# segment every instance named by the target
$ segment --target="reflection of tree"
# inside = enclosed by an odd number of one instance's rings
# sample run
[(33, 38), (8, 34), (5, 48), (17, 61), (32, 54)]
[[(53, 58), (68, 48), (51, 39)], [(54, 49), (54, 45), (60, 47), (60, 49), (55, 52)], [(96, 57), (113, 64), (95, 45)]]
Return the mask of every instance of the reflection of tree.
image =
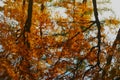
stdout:
[[(93, 68), (98, 66), (100, 71), (101, 69), (100, 65), (100, 61), (99, 57), (100, 59), (101, 47), (101, 27), (100, 22), (98, 16), (97, 5), (96, 0), (92, 0), (93, 6), (93, 10), (95, 18), (95, 20), (97, 27), (98, 31), (97, 36), (98, 42), (96, 47), (98, 48), (97, 55), (97, 62), (94, 66), (90, 66), (92, 67), (85, 72), (85, 73), (92, 69)], [(92, 49), (95, 48), (94, 46)]]
[[(57, 16), (51, 17), (48, 4), (51, 0), (50, 1), (46, 0), (30, 0), (26, 1), (26, 0), (13, 1), (13, 3), (11, 0), (8, 2), (6, 2), (6, 6), (4, 8), (4, 13), (6, 17), (10, 17), (18, 21), (19, 24), (15, 27), (11, 27), (11, 23), (9, 26), (7, 23), (0, 23), (0, 28), (1, 26), (0, 33), (0, 43), (3, 47), (3, 51), (0, 52), (0, 71), (5, 70), (6, 74), (1, 74), (0, 77), (6, 75), (11, 78), (13, 79), (20, 80), (36, 80), (40, 79), (53, 80), (53, 79), (58, 80), (65, 80), (63, 79), (72, 80), (77, 80), (81, 79), (90, 78), (94, 80), (101, 79), (106, 79), (110, 77), (113, 79), (117, 76), (116, 74), (120, 73), (118, 70), (118, 63), (114, 64), (115, 66), (111, 66), (113, 57), (118, 60), (117, 53), (116, 45), (118, 44), (119, 40), (119, 31), (117, 36), (112, 47), (103, 38), (107, 36), (103, 34), (103, 25), (106, 21), (108, 25), (109, 24), (112, 23), (117, 24), (119, 23), (114, 20), (109, 20), (109, 19), (102, 22), (99, 20), (96, 0), (92, 0), (92, 2), (88, 2), (87, 0), (82, 0), (83, 2), (81, 3), (74, 0), (61, 0), (57, 2), (54, 2), (52, 7), (59, 7), (66, 9), (67, 18), (61, 17), (56, 13)], [(95, 20), (91, 21), (91, 15), (94, 13)], [(116, 72), (114, 76), (109, 69)]]

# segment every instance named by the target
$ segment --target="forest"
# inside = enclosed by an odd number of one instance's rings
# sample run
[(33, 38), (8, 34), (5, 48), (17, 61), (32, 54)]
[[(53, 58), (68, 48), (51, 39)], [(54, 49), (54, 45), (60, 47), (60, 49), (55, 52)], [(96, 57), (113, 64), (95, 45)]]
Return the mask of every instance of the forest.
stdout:
[[(106, 27), (108, 27), (110, 32), (118, 27), (120, 22), (118, 18), (114, 17), (104, 18), (102, 20), (100, 14), (107, 12), (113, 12), (112, 8), (106, 7), (101, 8), (97, 6), (101, 5), (100, 4), (104, 5), (109, 4), (110, 6), (110, 0), (2, 0), (5, 6), (0, 6), (0, 80), (120, 80), (120, 28), (116, 33), (116, 38), (112, 42), (106, 37), (110, 36), (106, 31)], [(1, 17), (1, 13), (4, 15)]]

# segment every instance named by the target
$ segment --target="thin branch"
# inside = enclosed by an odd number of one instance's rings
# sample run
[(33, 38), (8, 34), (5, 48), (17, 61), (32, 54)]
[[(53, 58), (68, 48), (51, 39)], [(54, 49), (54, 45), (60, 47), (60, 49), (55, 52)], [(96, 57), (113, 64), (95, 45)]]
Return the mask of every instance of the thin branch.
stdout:
[(72, 71), (73, 73), (73, 77), (69, 80), (74, 80), (75, 78), (76, 72), (80, 66), (81, 66), (84, 59), (83, 60), (79, 60), (77, 64), (76, 63), (76, 68)]
[(115, 40), (112, 46), (112, 48), (116, 48), (116, 45), (120, 43), (120, 29), (119, 29)]
[(94, 21), (89, 27), (82, 31), (83, 32), (84, 32), (91, 28), (96, 22)]
[(84, 78), (88, 72), (92, 70), (93, 69), (98, 66), (97, 64), (92, 66), (91, 64), (90, 67), (88, 70), (87, 69), (83, 75), (82, 79), (84, 80)]

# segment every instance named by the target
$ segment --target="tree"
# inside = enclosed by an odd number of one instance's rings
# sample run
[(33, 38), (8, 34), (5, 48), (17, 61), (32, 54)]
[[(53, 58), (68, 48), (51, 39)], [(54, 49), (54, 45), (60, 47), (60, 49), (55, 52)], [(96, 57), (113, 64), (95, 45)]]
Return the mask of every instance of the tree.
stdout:
[[(114, 18), (112, 19), (105, 19), (104, 21), (100, 21), (98, 15), (97, 3), (96, 0), (89, 1), (85, 0), (81, 1), (71, 0), (56, 0), (58, 1), (50, 0), (16, 0), (12, 1), (10, 0), (4, 1), (5, 5), (3, 9), (5, 17), (5, 21), (0, 23), (0, 43), (2, 46), (0, 53), (0, 65), (1, 63), (0, 70), (1, 74), (0, 75), (0, 79), (5, 79), (12, 80), (10, 79), (21, 80), (43, 80), (41, 79), (50, 80), (65, 80), (63, 79), (71, 80), (75, 79), (76, 80), (90, 78), (94, 80), (99, 79), (115, 79), (119, 78), (119, 58), (118, 60), (119, 53), (117, 45), (119, 41), (118, 36), (115, 40), (113, 46), (109, 45), (107, 41), (103, 39), (108, 35), (104, 35), (104, 24), (110, 25), (111, 23), (116, 25), (120, 22)], [(51, 14), (52, 9), (60, 9), (65, 10), (65, 15), (68, 17), (62, 17), (57, 11), (52, 18)], [(8, 24), (11, 19), (17, 21), (15, 27), (13, 23)], [(90, 20), (93, 13), (95, 20)], [(114, 66), (112, 60), (114, 60), (115, 63)], [(116, 72), (113, 75), (112, 71)]]

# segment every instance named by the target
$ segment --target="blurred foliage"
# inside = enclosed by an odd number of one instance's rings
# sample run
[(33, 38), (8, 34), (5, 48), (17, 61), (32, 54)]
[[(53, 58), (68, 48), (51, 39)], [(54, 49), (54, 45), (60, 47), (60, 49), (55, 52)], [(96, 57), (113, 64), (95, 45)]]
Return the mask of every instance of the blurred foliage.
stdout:
[[(4, 22), (0, 22), (0, 45), (2, 46), (0, 50), (0, 80), (55, 80), (66, 80), (75, 79), (73, 80), (85, 79), (85, 77), (87, 77), (93, 80), (105, 80), (116, 79), (120, 76), (119, 59), (120, 55), (118, 50), (119, 49), (115, 47), (113, 48), (108, 42), (108, 41), (104, 39), (107, 37), (107, 34), (104, 34), (104, 29), (102, 24), (110, 25), (111, 24), (116, 25), (120, 24), (118, 20), (114, 18), (110, 19), (106, 19), (102, 22), (101, 20), (102, 31), (101, 29), (101, 49), (99, 57), (100, 61), (100, 65), (102, 69), (103, 70), (99, 71), (99, 67), (95, 65), (98, 63), (98, 55), (97, 57), (98, 48), (97, 43), (98, 45), (97, 35), (98, 37), (97, 30), (97, 26), (95, 25), (96, 21), (91, 21), (91, 17), (93, 13), (92, 1), (87, 1), (86, 3), (82, 3), (78, 1), (74, 0), (33, 0), (32, 11), (32, 19), (30, 28), (30, 32), (26, 32), (25, 26), (27, 21), (28, 15), (29, 4), (30, 0), (8, 0), (3, 3), (5, 3), (4, 7), (0, 7), (0, 11), (4, 10)], [(66, 17), (62, 16), (61, 17), (60, 10), (53, 14), (52, 13), (53, 10), (57, 5), (59, 10), (59, 8), (65, 9), (65, 10), (64, 14), (68, 16)], [(111, 64), (106, 67), (105, 68), (107, 61), (107, 56), (108, 56), (113, 54), (113, 58)], [(13, 18), (16, 22), (10, 22)], [(52, 6), (46, 6), (50, 4)], [(29, 46), (28, 48), (28, 44), (29, 42)], [(52, 17), (50, 16), (55, 15)], [(101, 75), (106, 74), (103, 76)]]

